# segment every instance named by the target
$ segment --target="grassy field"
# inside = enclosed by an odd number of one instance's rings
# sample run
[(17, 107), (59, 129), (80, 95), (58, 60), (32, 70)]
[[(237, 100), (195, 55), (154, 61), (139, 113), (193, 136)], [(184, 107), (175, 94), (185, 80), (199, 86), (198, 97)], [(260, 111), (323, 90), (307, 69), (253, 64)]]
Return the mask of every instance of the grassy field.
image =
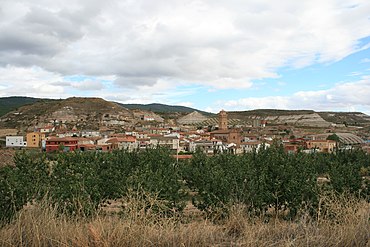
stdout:
[(152, 206), (159, 203), (154, 199), (148, 204), (134, 196), (126, 199), (119, 213), (108, 213), (104, 210), (92, 217), (71, 218), (57, 213), (57, 209), (51, 207), (46, 203), (29, 206), (22, 210), (12, 222), (0, 228), (0, 246), (100, 246), (104, 247), (113, 246), (370, 246), (370, 207), (368, 202), (361, 200), (342, 197), (322, 197), (321, 202), (322, 208), (319, 215), (311, 216), (303, 212), (293, 221), (284, 220), (281, 215), (267, 215), (256, 217), (249, 216), (242, 207), (232, 206), (230, 215), (226, 219), (218, 220), (210, 219), (195, 211), (187, 210), (182, 214), (167, 218), (159, 216), (158, 212), (154, 211)]

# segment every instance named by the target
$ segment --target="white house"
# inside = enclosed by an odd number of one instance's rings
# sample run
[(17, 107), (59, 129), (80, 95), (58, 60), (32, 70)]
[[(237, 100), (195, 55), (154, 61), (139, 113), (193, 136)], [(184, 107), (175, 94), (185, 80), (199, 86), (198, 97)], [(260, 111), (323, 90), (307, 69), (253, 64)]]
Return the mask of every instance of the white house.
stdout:
[(84, 137), (98, 137), (100, 136), (100, 132), (99, 131), (89, 130), (82, 130), (81, 132), (81, 136)]
[(24, 141), (24, 137), (22, 136), (6, 136), (6, 147), (25, 147), (27, 146), (27, 142)]
[(46, 127), (39, 128), (39, 131), (42, 133), (51, 133), (55, 131), (55, 127), (51, 126), (44, 126)]
[(178, 150), (179, 148), (179, 138), (177, 137), (169, 137), (159, 136), (157, 137), (151, 137), (150, 140), (150, 144), (152, 147), (156, 147), (157, 145), (161, 146), (165, 146), (173, 150)]

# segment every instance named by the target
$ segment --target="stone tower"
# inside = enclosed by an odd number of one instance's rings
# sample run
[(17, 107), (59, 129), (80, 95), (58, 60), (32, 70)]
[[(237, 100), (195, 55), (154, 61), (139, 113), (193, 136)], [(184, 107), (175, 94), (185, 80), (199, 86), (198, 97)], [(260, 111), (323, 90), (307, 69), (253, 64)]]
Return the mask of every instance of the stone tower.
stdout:
[(228, 128), (228, 122), (227, 115), (226, 111), (222, 110), (221, 110), (218, 115), (219, 115), (219, 130), (227, 130)]

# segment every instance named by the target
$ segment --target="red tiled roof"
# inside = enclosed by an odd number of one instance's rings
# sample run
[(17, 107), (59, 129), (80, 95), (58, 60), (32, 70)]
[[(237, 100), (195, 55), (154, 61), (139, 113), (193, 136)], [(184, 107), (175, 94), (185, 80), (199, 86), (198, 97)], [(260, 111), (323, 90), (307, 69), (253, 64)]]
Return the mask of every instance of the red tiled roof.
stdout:
[(47, 140), (48, 141), (64, 141), (62, 142), (71, 141), (78, 141), (78, 140), (77, 138), (69, 137), (57, 138), (59, 137), (53, 137)]

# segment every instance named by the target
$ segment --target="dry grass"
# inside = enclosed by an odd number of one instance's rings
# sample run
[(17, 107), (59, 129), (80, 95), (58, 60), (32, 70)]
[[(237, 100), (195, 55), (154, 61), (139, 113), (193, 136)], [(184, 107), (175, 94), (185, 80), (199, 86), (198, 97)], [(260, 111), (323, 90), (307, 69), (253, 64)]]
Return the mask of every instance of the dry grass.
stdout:
[(321, 202), (322, 208), (319, 216), (314, 219), (304, 214), (294, 221), (287, 221), (277, 218), (273, 218), (267, 223), (265, 218), (251, 218), (247, 216), (243, 207), (233, 206), (230, 217), (221, 223), (213, 223), (209, 220), (202, 218), (186, 220), (184, 215), (176, 215), (170, 218), (160, 218), (153, 208), (158, 208), (159, 201), (145, 202), (136, 197), (131, 197), (126, 202), (121, 214), (104, 215), (100, 214), (88, 219), (72, 219), (65, 216), (58, 216), (54, 208), (42, 205), (24, 209), (12, 223), (0, 229), (0, 246), (90, 246), (97, 247), (120, 246), (370, 246), (370, 207), (368, 202), (351, 199), (324, 197)]

